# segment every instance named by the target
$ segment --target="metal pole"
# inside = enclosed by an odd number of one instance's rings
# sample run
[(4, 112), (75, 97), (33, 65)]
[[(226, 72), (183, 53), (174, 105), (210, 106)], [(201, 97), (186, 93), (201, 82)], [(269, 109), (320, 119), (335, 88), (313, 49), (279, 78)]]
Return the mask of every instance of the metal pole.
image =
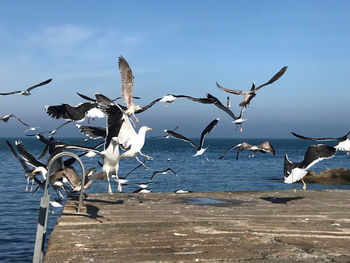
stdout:
[(46, 178), (44, 194), (40, 202), (40, 207), (37, 228), (36, 238), (33, 259), (33, 263), (39, 263), (43, 262), (43, 256), (44, 248), (46, 233), (47, 223), (49, 211), (49, 205), (50, 197), (48, 193), (48, 190), (51, 173), (52, 168), (52, 164), (59, 158), (66, 156), (75, 158), (79, 163), (82, 169), (81, 186), (79, 201), (78, 208), (77, 212), (80, 213), (81, 205), (82, 207), (83, 194), (85, 182), (85, 169), (83, 164), (80, 158), (76, 154), (69, 152), (61, 152), (54, 156), (50, 161), (48, 165), (47, 178)]

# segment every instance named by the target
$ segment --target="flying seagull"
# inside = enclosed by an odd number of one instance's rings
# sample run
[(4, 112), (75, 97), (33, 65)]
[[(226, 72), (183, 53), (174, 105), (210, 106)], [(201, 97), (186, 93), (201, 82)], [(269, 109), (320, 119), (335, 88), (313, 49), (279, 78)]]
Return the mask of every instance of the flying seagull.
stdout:
[(16, 115), (12, 114), (8, 114), (3, 116), (0, 118), (0, 121), (2, 121), (7, 123), (10, 118), (14, 118), (18, 120), (21, 123), (27, 127), (28, 127), (28, 129), (24, 131), (26, 132), (29, 131), (33, 131), (39, 127), (32, 127), (26, 123), (18, 117)]
[(291, 162), (288, 158), (287, 154), (285, 154), (284, 163), (284, 183), (290, 184), (300, 180), (303, 182), (303, 189), (306, 190), (306, 185), (302, 178), (307, 174), (307, 170), (311, 168), (314, 164), (324, 159), (335, 157), (334, 156), (336, 150), (335, 147), (330, 146), (322, 144), (314, 145), (309, 146), (305, 154), (303, 162)]
[(180, 95), (168, 94), (162, 97), (159, 102), (172, 103), (178, 98), (183, 98), (196, 102), (203, 104), (212, 104), (214, 105), (226, 113), (233, 119), (233, 124), (234, 122), (237, 126), (236, 131), (237, 131), (237, 133), (239, 128), (242, 132), (241, 124), (248, 119), (242, 119), (242, 114), (244, 109), (241, 109), (240, 115), (236, 116), (230, 109), (230, 106), (228, 101), (228, 106), (224, 106), (218, 98), (209, 93), (207, 93), (205, 98), (197, 98), (190, 96), (184, 95)]
[(32, 187), (34, 182), (34, 178), (32, 174), (33, 169), (31, 169), (27, 166), (26, 161), (22, 158), (18, 156), (18, 155), (11, 144), (7, 139), (6, 142), (12, 153), (15, 157), (16, 158), (18, 159), (21, 164), (22, 168), (23, 168), (25, 173), (25, 177), (27, 182), (25, 190), (26, 192), (28, 191), (29, 181), (32, 180), (32, 183), (30, 191), (32, 191)]
[(55, 135), (59, 129), (72, 122), (73, 121), (69, 120), (61, 124), (56, 128), (54, 130), (48, 131), (42, 131), (32, 134), (25, 134), (25, 136), (37, 136), (38, 134), (42, 135), (44, 134), (48, 134)]
[(180, 134), (170, 130), (165, 130), (163, 131), (169, 134), (169, 135), (173, 137), (184, 141), (188, 143), (193, 147), (197, 149), (197, 153), (192, 156), (197, 156), (201, 155), (205, 152), (207, 148), (203, 148), (204, 138), (207, 134), (209, 134), (212, 130), (217, 124), (219, 120), (219, 117), (208, 124), (201, 134), (199, 146), (197, 148), (191, 140)]
[(275, 155), (275, 151), (273, 147), (269, 141), (266, 141), (257, 146), (249, 144), (245, 142), (240, 143), (232, 146), (223, 153), (219, 158), (220, 159), (221, 159), (229, 152), (233, 149), (238, 147), (237, 155), (236, 156), (236, 160), (238, 160), (239, 154), (245, 149), (254, 152), (258, 151), (264, 153), (268, 152), (272, 154), (273, 156)]
[(24, 90), (21, 91), (21, 90), (10, 92), (4, 93), (0, 93), (0, 95), (8, 95), (20, 93), (21, 95), (25, 95), (26, 96), (31, 95), (31, 90), (33, 90), (33, 89), (47, 84), (51, 82), (52, 80), (53, 79), (49, 79), (45, 81), (30, 87), (28, 89)]
[(307, 140), (318, 141), (323, 141), (321, 142), (328, 141), (337, 141), (338, 143), (335, 147), (336, 150), (347, 151), (345, 152), (350, 152), (350, 141), (348, 138), (350, 131), (348, 133), (343, 136), (335, 138), (317, 138), (307, 137), (291, 132), (293, 135), (299, 138)]
[(130, 118), (130, 116), (134, 116), (135, 120), (138, 121), (137, 116), (136, 118), (135, 113), (139, 113), (142, 112), (152, 106), (157, 102), (161, 100), (161, 98), (155, 100), (150, 103), (147, 106), (143, 107), (139, 106), (141, 105), (135, 105), (133, 101), (133, 95), (134, 77), (131, 68), (128, 63), (123, 56), (119, 56), (118, 61), (118, 65), (121, 77), (122, 95), (122, 97), (125, 103), (127, 108), (126, 108), (125, 112)]
[[(153, 106), (153, 105), (161, 100), (161, 98), (159, 98), (152, 101), (148, 104), (142, 107), (142, 106), (137, 107), (137, 108), (134, 113), (134, 114), (138, 114), (143, 112)], [(82, 98), (91, 102), (96, 102), (97, 100), (83, 94), (77, 92), (78, 95)], [(118, 104), (118, 105), (122, 110), (127, 111), (128, 109), (129, 108), (122, 105)], [(113, 101), (114, 102), (120, 98), (120, 97), (117, 98), (110, 101)], [(131, 97), (135, 99), (140, 99), (140, 97)]]
[(239, 105), (240, 106), (245, 108), (249, 105), (252, 98), (256, 96), (256, 91), (265, 86), (271, 84), (277, 80), (284, 74), (287, 69), (287, 66), (285, 66), (277, 73), (267, 82), (257, 87), (255, 87), (255, 83), (253, 82), (251, 89), (249, 91), (235, 90), (228, 89), (223, 87), (217, 82), (216, 83), (217, 87), (222, 90), (229, 93), (237, 95), (243, 95), (243, 98)]
[(173, 173), (175, 176), (176, 174), (177, 173), (170, 168), (168, 168), (162, 171), (154, 171), (151, 177), (150, 176), (150, 181), (152, 181), (152, 179), (153, 179), (155, 175), (160, 174), (164, 175), (168, 173), (169, 171)]
[(62, 118), (67, 120), (68, 121), (74, 121), (81, 122), (85, 120), (85, 117), (92, 118), (104, 118), (105, 116), (101, 110), (97, 108), (97, 103), (95, 102), (84, 102), (86, 103), (81, 103), (76, 106), (73, 106), (69, 104), (65, 104), (50, 106), (45, 106), (45, 109), (47, 113), (50, 117), (58, 119)]
[[(153, 129), (147, 126), (142, 126), (137, 134), (135, 130), (134, 130), (126, 113), (115, 103), (105, 96), (101, 94), (95, 94), (98, 101), (99, 108), (106, 114), (107, 118), (107, 128), (106, 139), (107, 143), (110, 139), (115, 134), (114, 130), (118, 128), (118, 141), (121, 147), (126, 151), (119, 156), (119, 160), (125, 158), (130, 158), (135, 157), (136, 160), (145, 167), (146, 171), (149, 168), (142, 162), (141, 162), (137, 156), (138, 152), (142, 156), (146, 157), (147, 159), (152, 160), (152, 157), (144, 154), (141, 151), (145, 141), (145, 135), (147, 131), (151, 130)], [(116, 125), (116, 120), (120, 120), (120, 126)]]

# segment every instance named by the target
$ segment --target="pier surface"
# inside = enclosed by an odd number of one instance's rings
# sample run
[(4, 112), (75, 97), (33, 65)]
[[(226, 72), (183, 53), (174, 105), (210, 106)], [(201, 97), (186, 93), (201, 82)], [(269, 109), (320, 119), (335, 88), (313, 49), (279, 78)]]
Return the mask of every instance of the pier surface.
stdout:
[(77, 201), (68, 200), (61, 217), (51, 234), (44, 262), (216, 262), (350, 262), (350, 190), (329, 190), (323, 191), (273, 191), (251, 192), (213, 192), (180, 194), (170, 193), (128, 194), (90, 194), (84, 202), (82, 214), (76, 214)]

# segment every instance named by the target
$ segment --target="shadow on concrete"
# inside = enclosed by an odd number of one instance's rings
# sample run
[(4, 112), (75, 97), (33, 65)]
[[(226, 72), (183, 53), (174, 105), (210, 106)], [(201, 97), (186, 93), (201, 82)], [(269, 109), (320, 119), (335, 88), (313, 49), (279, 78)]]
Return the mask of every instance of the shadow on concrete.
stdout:
[(83, 201), (88, 203), (89, 202), (99, 203), (108, 204), (114, 204), (112, 205), (118, 204), (122, 204), (125, 202), (122, 200), (110, 201), (106, 200), (96, 199), (88, 199)]
[(305, 197), (300, 197), (300, 196), (298, 197), (261, 197), (262, 200), (268, 201), (272, 203), (281, 204), (285, 204), (291, 201), (295, 200), (299, 200), (304, 198)]

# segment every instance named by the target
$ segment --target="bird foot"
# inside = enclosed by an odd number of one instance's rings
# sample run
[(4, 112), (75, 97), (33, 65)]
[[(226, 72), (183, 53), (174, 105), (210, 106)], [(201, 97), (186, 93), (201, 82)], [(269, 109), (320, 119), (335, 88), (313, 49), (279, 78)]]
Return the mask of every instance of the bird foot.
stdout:
[(148, 160), (152, 160), (154, 159), (150, 156), (146, 156), (146, 157)]
[(122, 187), (120, 182), (118, 180), (118, 191), (121, 192), (122, 192)]

